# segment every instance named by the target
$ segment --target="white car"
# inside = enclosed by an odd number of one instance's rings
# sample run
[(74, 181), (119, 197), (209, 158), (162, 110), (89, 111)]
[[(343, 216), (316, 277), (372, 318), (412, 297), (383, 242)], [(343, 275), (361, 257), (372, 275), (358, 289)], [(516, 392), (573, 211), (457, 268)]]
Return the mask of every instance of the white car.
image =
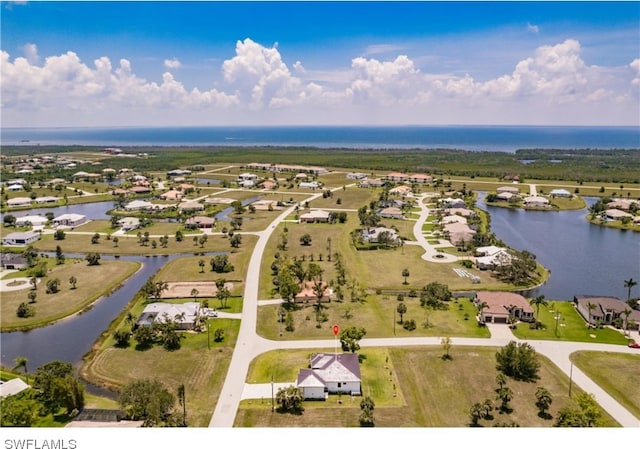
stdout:
[(218, 312), (214, 309), (207, 309), (206, 311), (206, 315), (211, 318), (216, 317), (218, 317)]

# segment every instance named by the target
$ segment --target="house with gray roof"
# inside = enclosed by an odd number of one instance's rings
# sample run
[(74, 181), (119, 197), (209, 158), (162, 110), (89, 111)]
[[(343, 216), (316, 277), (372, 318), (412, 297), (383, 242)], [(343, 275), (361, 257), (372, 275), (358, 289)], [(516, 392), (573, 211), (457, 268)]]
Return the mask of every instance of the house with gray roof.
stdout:
[(634, 310), (622, 300), (616, 297), (582, 295), (574, 296), (574, 302), (576, 309), (588, 324), (594, 324), (599, 322), (605, 325), (612, 325), (617, 318), (623, 319), (623, 323), (627, 319), (625, 315), (625, 310), (630, 310), (628, 320), (628, 329), (638, 329), (640, 322), (640, 311)]
[(27, 231), (25, 232), (14, 232), (2, 237), (2, 244), (9, 246), (23, 246), (28, 245), (40, 239), (41, 234), (39, 232), (31, 231)]
[(300, 369), (297, 380), (297, 387), (302, 391), (304, 399), (326, 399), (328, 394), (338, 394), (361, 395), (361, 377), (359, 363), (358, 354), (354, 353), (317, 353), (311, 355), (310, 364), (310, 369)]

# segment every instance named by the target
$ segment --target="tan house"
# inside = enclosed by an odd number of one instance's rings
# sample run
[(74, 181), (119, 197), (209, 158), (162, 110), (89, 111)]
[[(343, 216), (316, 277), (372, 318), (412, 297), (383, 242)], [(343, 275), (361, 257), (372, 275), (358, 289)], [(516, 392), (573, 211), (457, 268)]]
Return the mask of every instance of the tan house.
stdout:
[(458, 246), (467, 243), (471, 242), (476, 233), (476, 231), (470, 228), (466, 223), (461, 223), (455, 222), (453, 223), (449, 223), (444, 225), (444, 231), (448, 236), (448, 240), (454, 245)]
[(510, 292), (498, 292), (480, 291), (475, 294), (474, 303), (481, 309), (479, 312), (479, 320), (483, 323), (508, 323), (510, 317), (522, 321), (532, 321), (534, 318), (534, 312), (528, 300), (522, 296), (518, 294)]
[[(314, 304), (318, 302), (318, 297), (315, 290), (316, 281), (307, 281), (300, 284), (301, 289), (299, 293), (294, 297), (294, 302), (300, 304)], [(320, 285), (323, 289), (323, 295), (320, 299), (320, 302), (330, 302), (333, 291), (328, 285), (325, 281), (321, 281)]]
[(178, 201), (182, 199), (184, 195), (181, 191), (175, 190), (170, 190), (168, 191), (163, 193), (159, 195), (159, 198), (169, 201)]
[(397, 207), (389, 207), (381, 209), (377, 212), (378, 217), (385, 218), (402, 219), (405, 217), (404, 216), (401, 209)]
[(432, 176), (424, 174), (417, 173), (409, 176), (409, 180), (410, 182), (421, 183), (428, 183), (432, 182), (433, 178)]
[(300, 223), (328, 223), (330, 219), (330, 212), (322, 210), (313, 210), (309, 212), (301, 215), (300, 215), (299, 219)]

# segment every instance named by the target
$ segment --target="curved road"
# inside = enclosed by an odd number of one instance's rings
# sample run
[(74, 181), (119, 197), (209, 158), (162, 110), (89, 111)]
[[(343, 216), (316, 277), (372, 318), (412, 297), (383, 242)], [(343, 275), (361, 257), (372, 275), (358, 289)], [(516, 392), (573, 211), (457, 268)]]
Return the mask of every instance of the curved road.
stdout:
[[(334, 339), (319, 340), (275, 341), (266, 339), (256, 334), (258, 302), (258, 288), (262, 258), (267, 243), (274, 230), (293, 210), (293, 206), (283, 211), (266, 230), (256, 233), (259, 237), (249, 262), (240, 329), (236, 345), (223, 387), (209, 425), (211, 427), (233, 427), (237, 410), (241, 400), (250, 397), (261, 397), (270, 396), (271, 385), (257, 385), (245, 384), (249, 365), (254, 358), (265, 352), (277, 349), (297, 349), (333, 347), (336, 343)], [(578, 350), (604, 351), (636, 354), (638, 350), (622, 346), (605, 344), (528, 340), (529, 344), (552, 361), (583, 390), (593, 394), (598, 403), (617, 421), (624, 427), (640, 427), (640, 421), (581, 371), (570, 362), (569, 355)], [(460, 346), (488, 346), (501, 347), (516, 339), (506, 325), (488, 325), (492, 335), (490, 339), (470, 338), (452, 338), (452, 344)], [(360, 343), (361, 347), (376, 347), (441, 345), (441, 337), (417, 337), (413, 338), (375, 338), (363, 339)], [(435, 248), (428, 244), (422, 233), (422, 226), (426, 220), (429, 211), (420, 197), (421, 213), (414, 227), (414, 234), (417, 241), (425, 250), (424, 258), (436, 253)], [(308, 201), (318, 198), (322, 194), (314, 194)]]

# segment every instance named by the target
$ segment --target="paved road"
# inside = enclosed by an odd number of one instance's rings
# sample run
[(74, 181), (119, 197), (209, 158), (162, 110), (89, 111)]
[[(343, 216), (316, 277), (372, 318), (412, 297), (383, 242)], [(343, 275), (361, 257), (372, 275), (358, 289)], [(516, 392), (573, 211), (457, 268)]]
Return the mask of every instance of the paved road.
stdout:
[[(258, 287), (262, 258), (267, 243), (276, 226), (281, 222), (293, 211), (293, 206), (282, 212), (265, 231), (256, 233), (259, 238), (249, 263), (240, 330), (236, 345), (222, 390), (210, 422), (209, 427), (233, 427), (239, 403), (242, 399), (271, 397), (271, 384), (245, 384), (250, 362), (259, 355), (265, 352), (277, 349), (308, 349), (334, 347), (336, 340), (275, 341), (266, 339), (256, 334), (258, 299)], [(593, 394), (600, 405), (624, 427), (640, 427), (640, 421), (636, 418), (570, 362), (569, 355), (578, 350), (606, 351), (628, 353), (637, 353), (637, 350), (617, 345), (547, 341), (528, 341), (539, 353), (545, 355), (554, 363), (582, 389)], [(452, 338), (452, 344), (460, 346), (480, 346), (501, 347), (516, 339), (506, 325), (489, 325), (491, 339), (471, 338)], [(361, 347), (424, 346), (441, 345), (441, 337), (417, 337), (413, 338), (391, 338), (363, 339), (360, 343)], [(421, 212), (414, 228), (416, 239), (422, 237), (420, 243), (426, 251), (431, 247), (422, 234), (422, 226), (428, 214), (426, 206), (421, 203)], [(289, 384), (274, 384), (275, 391), (280, 387)], [(316, 194), (307, 201), (317, 198), (322, 194)]]

